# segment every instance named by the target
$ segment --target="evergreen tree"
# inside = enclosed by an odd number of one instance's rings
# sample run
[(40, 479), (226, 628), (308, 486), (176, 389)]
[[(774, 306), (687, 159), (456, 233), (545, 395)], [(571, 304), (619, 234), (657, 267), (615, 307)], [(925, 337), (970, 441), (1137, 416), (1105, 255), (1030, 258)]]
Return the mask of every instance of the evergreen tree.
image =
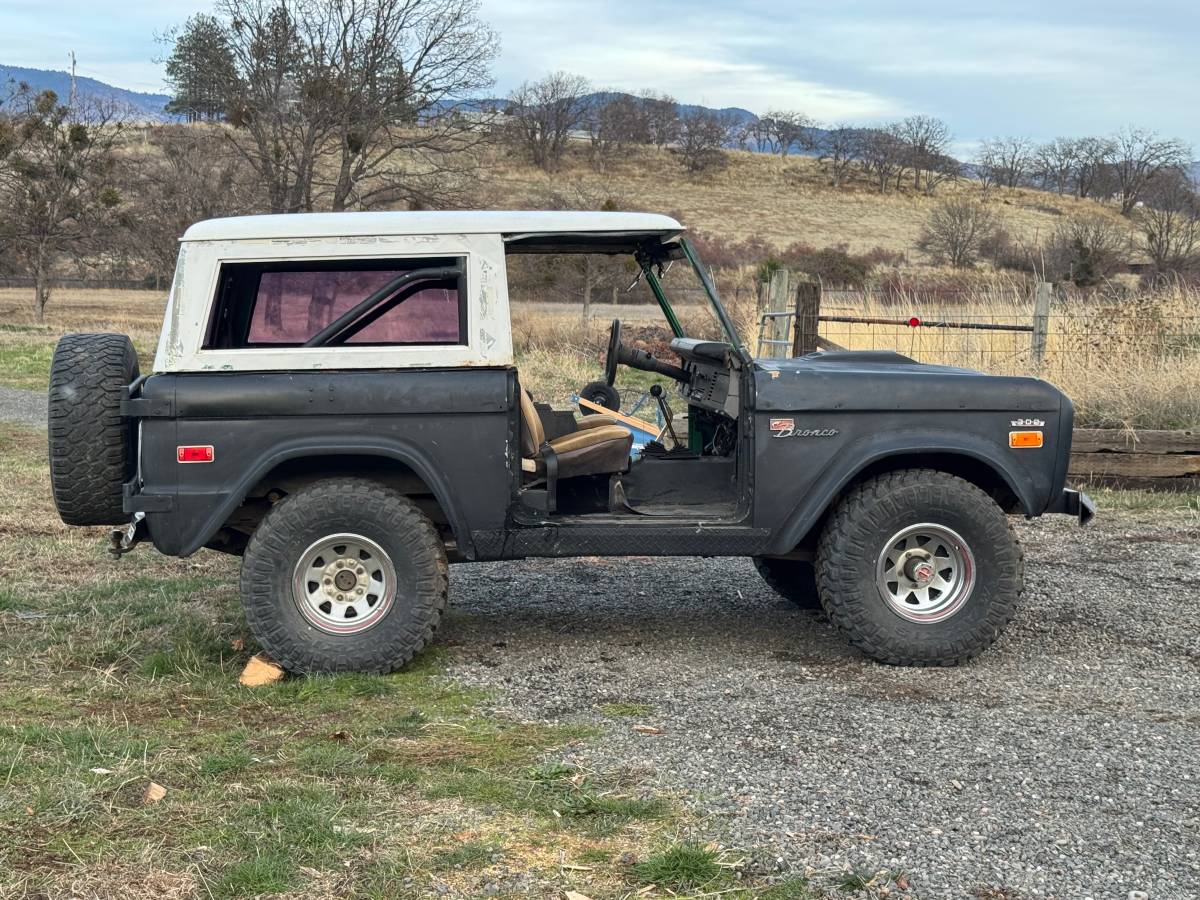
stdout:
[(172, 99), (166, 108), (167, 112), (183, 115), (189, 122), (221, 119), (226, 115), (230, 96), (236, 79), (233, 57), (225, 29), (216, 18), (203, 14), (196, 14), (187, 20), (180, 31), (172, 36), (173, 45), (171, 53), (166, 62), (167, 79), (172, 88)]

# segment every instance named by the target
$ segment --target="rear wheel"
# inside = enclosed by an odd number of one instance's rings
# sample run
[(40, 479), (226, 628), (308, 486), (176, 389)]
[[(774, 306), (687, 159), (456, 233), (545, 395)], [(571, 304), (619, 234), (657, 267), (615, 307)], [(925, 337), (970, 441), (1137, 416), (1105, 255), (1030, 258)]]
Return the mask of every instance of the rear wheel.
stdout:
[(60, 516), (67, 525), (116, 525), (130, 520), (123, 510), (123, 484), (133, 476), (135, 467), (135, 435), (133, 422), (121, 417), (120, 405), (123, 389), (139, 376), (138, 356), (128, 337), (121, 334), (67, 334), (57, 343), (51, 364), (48, 400), (48, 439), (52, 492)]
[(448, 566), (442, 539), (432, 523), (409, 498), (369, 480), (345, 478), (321, 482), (283, 499), (264, 517), (246, 547), (241, 574), (242, 601), (252, 632), (271, 657), (289, 671), (300, 673), (354, 671), (385, 673), (405, 665), (431, 641), (446, 607)]
[(961, 478), (933, 470), (904, 470), (879, 476), (856, 487), (839, 503), (819, 541), (816, 577), (823, 604), (832, 622), (857, 648), (878, 661), (900, 665), (953, 665), (965, 662), (992, 645), (1012, 617), (1023, 591), (1023, 553), (1008, 518), (988, 494)]
[(762, 557), (754, 557), (753, 562), (756, 569), (767, 584), (777, 593), (802, 609), (813, 610), (821, 610), (821, 605), (816, 583), (815, 569), (810, 561)]

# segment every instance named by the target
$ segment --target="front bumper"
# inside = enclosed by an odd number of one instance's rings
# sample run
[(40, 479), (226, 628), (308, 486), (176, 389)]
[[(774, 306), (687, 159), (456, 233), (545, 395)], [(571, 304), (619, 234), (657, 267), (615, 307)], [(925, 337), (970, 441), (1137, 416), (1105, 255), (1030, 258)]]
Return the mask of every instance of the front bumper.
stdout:
[(1095, 503), (1087, 494), (1071, 489), (1064, 489), (1059, 497), (1046, 508), (1045, 513), (1065, 514), (1077, 517), (1081, 525), (1086, 525), (1094, 518), (1096, 510)]

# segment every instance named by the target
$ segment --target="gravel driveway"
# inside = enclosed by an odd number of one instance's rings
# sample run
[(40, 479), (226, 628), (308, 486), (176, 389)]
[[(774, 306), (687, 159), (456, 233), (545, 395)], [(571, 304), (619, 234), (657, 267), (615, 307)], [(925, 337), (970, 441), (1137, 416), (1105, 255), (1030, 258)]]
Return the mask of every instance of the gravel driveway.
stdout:
[[(1179, 898), (1200, 896), (1200, 651), (1196, 629), (1200, 603), (1200, 521), (1193, 514), (1105, 513), (1086, 531), (1059, 516), (1019, 526), (1027, 551), (1027, 601), (1005, 637), (973, 665), (951, 670), (895, 669), (863, 661), (816, 615), (796, 610), (765, 587), (747, 561), (719, 559), (541, 561), (454, 567), (450, 583), (454, 616), (444, 638), (460, 646), (452, 671), (460, 680), (490, 689), (498, 707), (525, 719), (599, 723), (605, 735), (574, 754), (574, 761), (597, 769), (636, 769), (664, 788), (681, 792), (763, 870), (905, 870), (920, 898), (1006, 897)], [(635, 732), (634, 724), (655, 726), (662, 734)]]
[(0, 386), (0, 421), (12, 421), (27, 425), (46, 427), (47, 419), (47, 396), (45, 392), (19, 389)]

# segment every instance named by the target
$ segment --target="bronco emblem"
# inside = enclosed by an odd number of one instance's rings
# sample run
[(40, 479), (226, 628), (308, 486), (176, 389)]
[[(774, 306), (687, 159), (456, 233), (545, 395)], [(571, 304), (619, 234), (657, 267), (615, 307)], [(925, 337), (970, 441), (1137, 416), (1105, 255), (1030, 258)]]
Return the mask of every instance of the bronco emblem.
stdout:
[(802, 438), (829, 437), (835, 436), (840, 432), (836, 429), (796, 429), (794, 418), (774, 418), (769, 420), (769, 428), (773, 437), (780, 438), (798, 437)]

